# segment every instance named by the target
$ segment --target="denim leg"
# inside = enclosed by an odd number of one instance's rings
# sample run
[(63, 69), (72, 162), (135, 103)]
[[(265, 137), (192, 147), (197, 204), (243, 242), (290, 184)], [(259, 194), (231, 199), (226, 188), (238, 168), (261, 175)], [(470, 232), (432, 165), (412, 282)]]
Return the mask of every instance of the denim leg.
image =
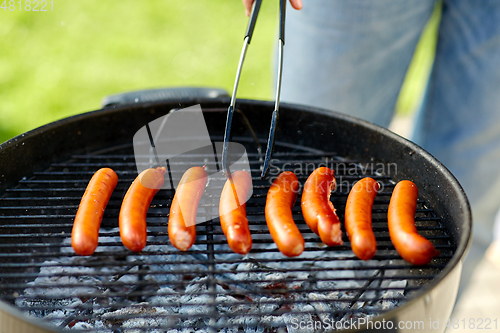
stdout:
[(329, 109), (352, 115), (387, 127), (392, 118), (397, 97), (417, 42), (424, 26), (432, 13), (434, 0), (419, 0), (405, 1), (383, 0), (308, 0), (301, 11), (289, 9), (287, 13), (282, 91), (281, 100), (283, 101)]
[(500, 1), (444, 0), (435, 61), (425, 104), (418, 117), (413, 140), (422, 146), (442, 162), (457, 178), (463, 186), (472, 206), (474, 224), (472, 245), (464, 267), (463, 283), (466, 283), (474, 265), (483, 254), (492, 239), (494, 216), (500, 206)]

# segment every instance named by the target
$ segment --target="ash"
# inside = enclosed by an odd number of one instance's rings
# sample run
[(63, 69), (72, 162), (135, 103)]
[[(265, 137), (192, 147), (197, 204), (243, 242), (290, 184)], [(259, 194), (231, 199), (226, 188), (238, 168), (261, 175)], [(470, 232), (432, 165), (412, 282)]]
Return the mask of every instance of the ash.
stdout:
[[(170, 245), (153, 245), (168, 244), (167, 236), (152, 236), (142, 254), (125, 254), (122, 246), (100, 246), (92, 257), (64, 256), (44, 262), (36, 279), (17, 297), (15, 304), (32, 316), (46, 319), (51, 325), (71, 331), (180, 333), (197, 332), (243, 332), (248, 333), (281, 332), (307, 332), (298, 328), (297, 322), (337, 323), (363, 317), (373, 317), (398, 305), (402, 296), (407, 296), (407, 282), (382, 278), (390, 274), (379, 270), (390, 263), (378, 261), (376, 269), (358, 269), (368, 264), (354, 258), (345, 260), (346, 251), (337, 252), (318, 244), (311, 244), (319, 249), (305, 252), (296, 260), (289, 260), (276, 250), (274, 243), (260, 243), (255, 240), (269, 236), (257, 234), (254, 239), (253, 253), (243, 257), (230, 253), (216, 254), (212, 260), (207, 257), (205, 244), (195, 244), (189, 253), (181, 253)], [(120, 244), (119, 237), (104, 237), (102, 243)], [(227, 250), (227, 245), (214, 245), (214, 251)], [(71, 247), (62, 245), (62, 254), (72, 253)], [(225, 239), (221, 236), (214, 236), (215, 241)], [(322, 327), (321, 332), (335, 330)], [(70, 245), (69, 237), (63, 245)], [(320, 332), (311, 328), (308, 332)]]

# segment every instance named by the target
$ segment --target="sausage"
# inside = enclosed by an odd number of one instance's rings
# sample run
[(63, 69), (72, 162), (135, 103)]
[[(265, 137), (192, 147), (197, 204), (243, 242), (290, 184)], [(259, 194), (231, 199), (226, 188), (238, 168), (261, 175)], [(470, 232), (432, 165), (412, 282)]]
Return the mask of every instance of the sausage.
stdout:
[(246, 213), (246, 200), (251, 189), (252, 181), (250, 174), (247, 171), (239, 170), (230, 175), (223, 188), (221, 195), (219, 207), (220, 223), (227, 240), (229, 247), (236, 253), (244, 255), (249, 252), (252, 246), (252, 240)]
[(292, 209), (296, 200), (299, 188), (299, 183), (296, 176), (293, 172), (288, 171), (280, 173), (274, 181), (269, 190), (267, 196), (265, 210), (266, 222), (271, 235), (278, 248), (285, 256), (292, 257), (298, 256), (303, 252), (305, 245), (304, 238), (294, 222), (292, 214)]
[(331, 191), (335, 190), (336, 184), (334, 175), (334, 171), (326, 167), (320, 167), (311, 173), (304, 185), (301, 203), (302, 211), (305, 221), (312, 231), (319, 235), (324, 244), (330, 246), (343, 245), (340, 222), (333, 204), (330, 200)]
[(412, 264), (417, 265), (423, 265), (429, 263), (431, 259), (439, 254), (432, 243), (422, 236), (418, 234), (415, 224), (415, 217), (418, 193), (418, 187), (412, 182), (407, 180), (403, 180), (396, 185), (392, 194), (388, 211), (388, 223), (390, 238), (397, 251), (403, 259)]
[(207, 182), (207, 173), (203, 167), (192, 167), (183, 174), (178, 186), (171, 205), (168, 224), (168, 233), (171, 244), (181, 251), (187, 251), (194, 244), (196, 237), (196, 217), (199, 202)]
[(378, 183), (370, 177), (366, 177), (357, 182), (352, 188), (347, 199), (345, 211), (345, 228), (350, 241), (352, 250), (357, 257), (362, 260), (368, 260), (374, 257), (377, 248), (376, 239), (372, 227), (372, 209), (374, 201), (380, 187)]
[(139, 252), (145, 247), (147, 240), (147, 231), (146, 218), (149, 207), (153, 198), (163, 185), (164, 181), (164, 175), (166, 171), (166, 167), (159, 167), (155, 169), (151, 168), (147, 169), (140, 173), (130, 186), (123, 200), (119, 215), (119, 223), (120, 235), (123, 245), (132, 251)]
[(89, 255), (93, 254), (98, 245), (98, 241), (99, 231), (104, 211), (115, 188), (118, 181), (118, 177), (112, 169), (108, 168), (103, 168), (94, 173), (83, 195), (77, 212), (74, 221), (71, 240), (72, 246), (76, 254), (81, 255)]

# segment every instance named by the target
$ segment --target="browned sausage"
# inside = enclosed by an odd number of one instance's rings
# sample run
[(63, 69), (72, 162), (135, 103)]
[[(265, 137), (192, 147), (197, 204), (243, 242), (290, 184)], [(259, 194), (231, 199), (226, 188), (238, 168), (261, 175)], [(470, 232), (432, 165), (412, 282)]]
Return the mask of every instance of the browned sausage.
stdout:
[(246, 213), (246, 201), (247, 197), (250, 192), (252, 184), (251, 175), (246, 171), (240, 170), (235, 172), (229, 177), (224, 186), (221, 195), (219, 207), (220, 220), (222, 229), (227, 239), (229, 247), (236, 253), (244, 255), (249, 252), (252, 246), (252, 240)]
[(119, 215), (119, 223), (120, 235), (123, 245), (132, 251), (139, 252), (146, 246), (147, 238), (147, 231), (146, 218), (149, 207), (153, 198), (162, 186), (164, 182), (164, 175), (166, 171), (166, 167), (161, 167), (154, 169), (152, 168), (142, 171), (130, 186), (123, 200)]
[(374, 257), (377, 248), (376, 239), (372, 227), (372, 209), (374, 201), (380, 186), (374, 179), (367, 177), (357, 182), (352, 188), (347, 199), (345, 211), (345, 228), (351, 243), (352, 250), (357, 257), (362, 260), (368, 260)]
[(388, 224), (391, 241), (402, 258), (412, 264), (417, 265), (423, 265), (429, 263), (431, 259), (439, 254), (432, 243), (422, 236), (418, 234), (415, 224), (415, 217), (418, 193), (418, 187), (412, 182), (407, 180), (403, 180), (396, 185), (392, 194), (389, 206), (388, 215)]
[(199, 202), (207, 182), (207, 173), (203, 167), (192, 167), (184, 173), (179, 183), (171, 205), (169, 217), (168, 228), (169, 239), (173, 246), (182, 251), (187, 251), (194, 244), (196, 237), (196, 218)]
[(314, 232), (319, 235), (324, 244), (330, 246), (343, 245), (340, 222), (333, 204), (330, 200), (331, 191), (335, 189), (336, 185), (334, 175), (334, 171), (326, 167), (320, 167), (311, 173), (304, 186), (301, 203), (302, 211), (305, 221)]
[(268, 192), (265, 209), (266, 222), (268, 226), (271, 235), (279, 250), (285, 255), (289, 257), (294, 257), (299, 255), (303, 252), (305, 245), (304, 238), (294, 222), (292, 214), (292, 209), (296, 200), (299, 187), (299, 183), (296, 176), (293, 172), (287, 171), (282, 173), (275, 179)]
[(99, 231), (104, 211), (117, 184), (118, 178), (115, 172), (109, 168), (102, 168), (94, 174), (89, 183), (81, 200), (78, 210), (76, 214), (72, 231), (72, 246), (75, 252), (80, 255), (89, 255), (93, 254), (98, 245), (98, 239)]

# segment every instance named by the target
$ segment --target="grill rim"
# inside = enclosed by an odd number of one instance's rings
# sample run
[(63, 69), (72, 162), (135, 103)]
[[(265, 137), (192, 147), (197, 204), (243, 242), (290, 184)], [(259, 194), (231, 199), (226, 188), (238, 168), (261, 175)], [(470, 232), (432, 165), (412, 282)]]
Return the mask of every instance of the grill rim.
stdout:
[[(18, 172), (14, 172), (13, 179), (6, 179), (4, 171), (0, 178), (0, 195), (4, 194), (5, 188), (17, 183), (25, 175), (44, 170), (52, 161), (55, 156), (58, 161), (65, 157), (58, 154), (54, 155), (52, 150), (44, 151), (47, 146), (43, 143), (53, 137), (63, 143), (67, 133), (81, 122), (104, 117), (109, 121), (126, 116), (121, 113), (134, 112), (167, 108), (182, 108), (196, 104), (202, 104), (203, 109), (212, 107), (216, 108), (227, 107), (230, 98), (184, 98), (173, 101), (142, 102), (129, 105), (113, 106), (68, 117), (42, 126), (17, 136), (5, 142), (0, 145), (0, 168), (4, 169), (12, 158), (19, 154), (18, 149), (23, 147), (25, 143), (29, 143), (28, 156), (24, 161), (23, 165), (15, 165)], [(461, 261), (465, 256), (471, 242), (472, 218), (471, 209), (464, 190), (452, 173), (432, 155), (416, 144), (382, 127), (354, 117), (323, 109), (301, 105), (282, 103), (282, 108), (308, 113), (324, 118), (329, 118), (333, 121), (341, 121), (360, 128), (365, 132), (373, 132), (392, 140), (405, 147), (424, 160), (429, 168), (441, 171), (441, 176), (445, 177), (458, 199), (455, 203), (462, 211), (464, 215), (462, 228), (455, 252), (444, 269), (436, 275), (434, 279), (421, 288), (419, 295), (413, 297), (406, 303), (375, 317), (372, 321), (387, 320), (393, 320), (404, 314), (418, 303), (425, 302), (426, 298), (431, 296), (431, 292), (445, 282), (446, 278), (461, 272)], [(34, 319), (0, 299), (0, 310), (10, 315), (48, 332), (64, 332), (42, 320)], [(263, 107), (272, 109), (273, 102), (243, 99), (238, 100), (238, 104), (253, 107)], [(66, 132), (62, 138), (58, 138), (61, 132)], [(34, 165), (30, 163), (33, 159), (38, 162)], [(155, 119), (160, 115), (152, 113)], [(40, 140), (40, 135), (44, 136), (45, 140)], [(366, 325), (358, 329), (366, 329)], [(359, 330), (343, 330), (347, 332)], [(56, 150), (61, 148), (56, 145)]]

